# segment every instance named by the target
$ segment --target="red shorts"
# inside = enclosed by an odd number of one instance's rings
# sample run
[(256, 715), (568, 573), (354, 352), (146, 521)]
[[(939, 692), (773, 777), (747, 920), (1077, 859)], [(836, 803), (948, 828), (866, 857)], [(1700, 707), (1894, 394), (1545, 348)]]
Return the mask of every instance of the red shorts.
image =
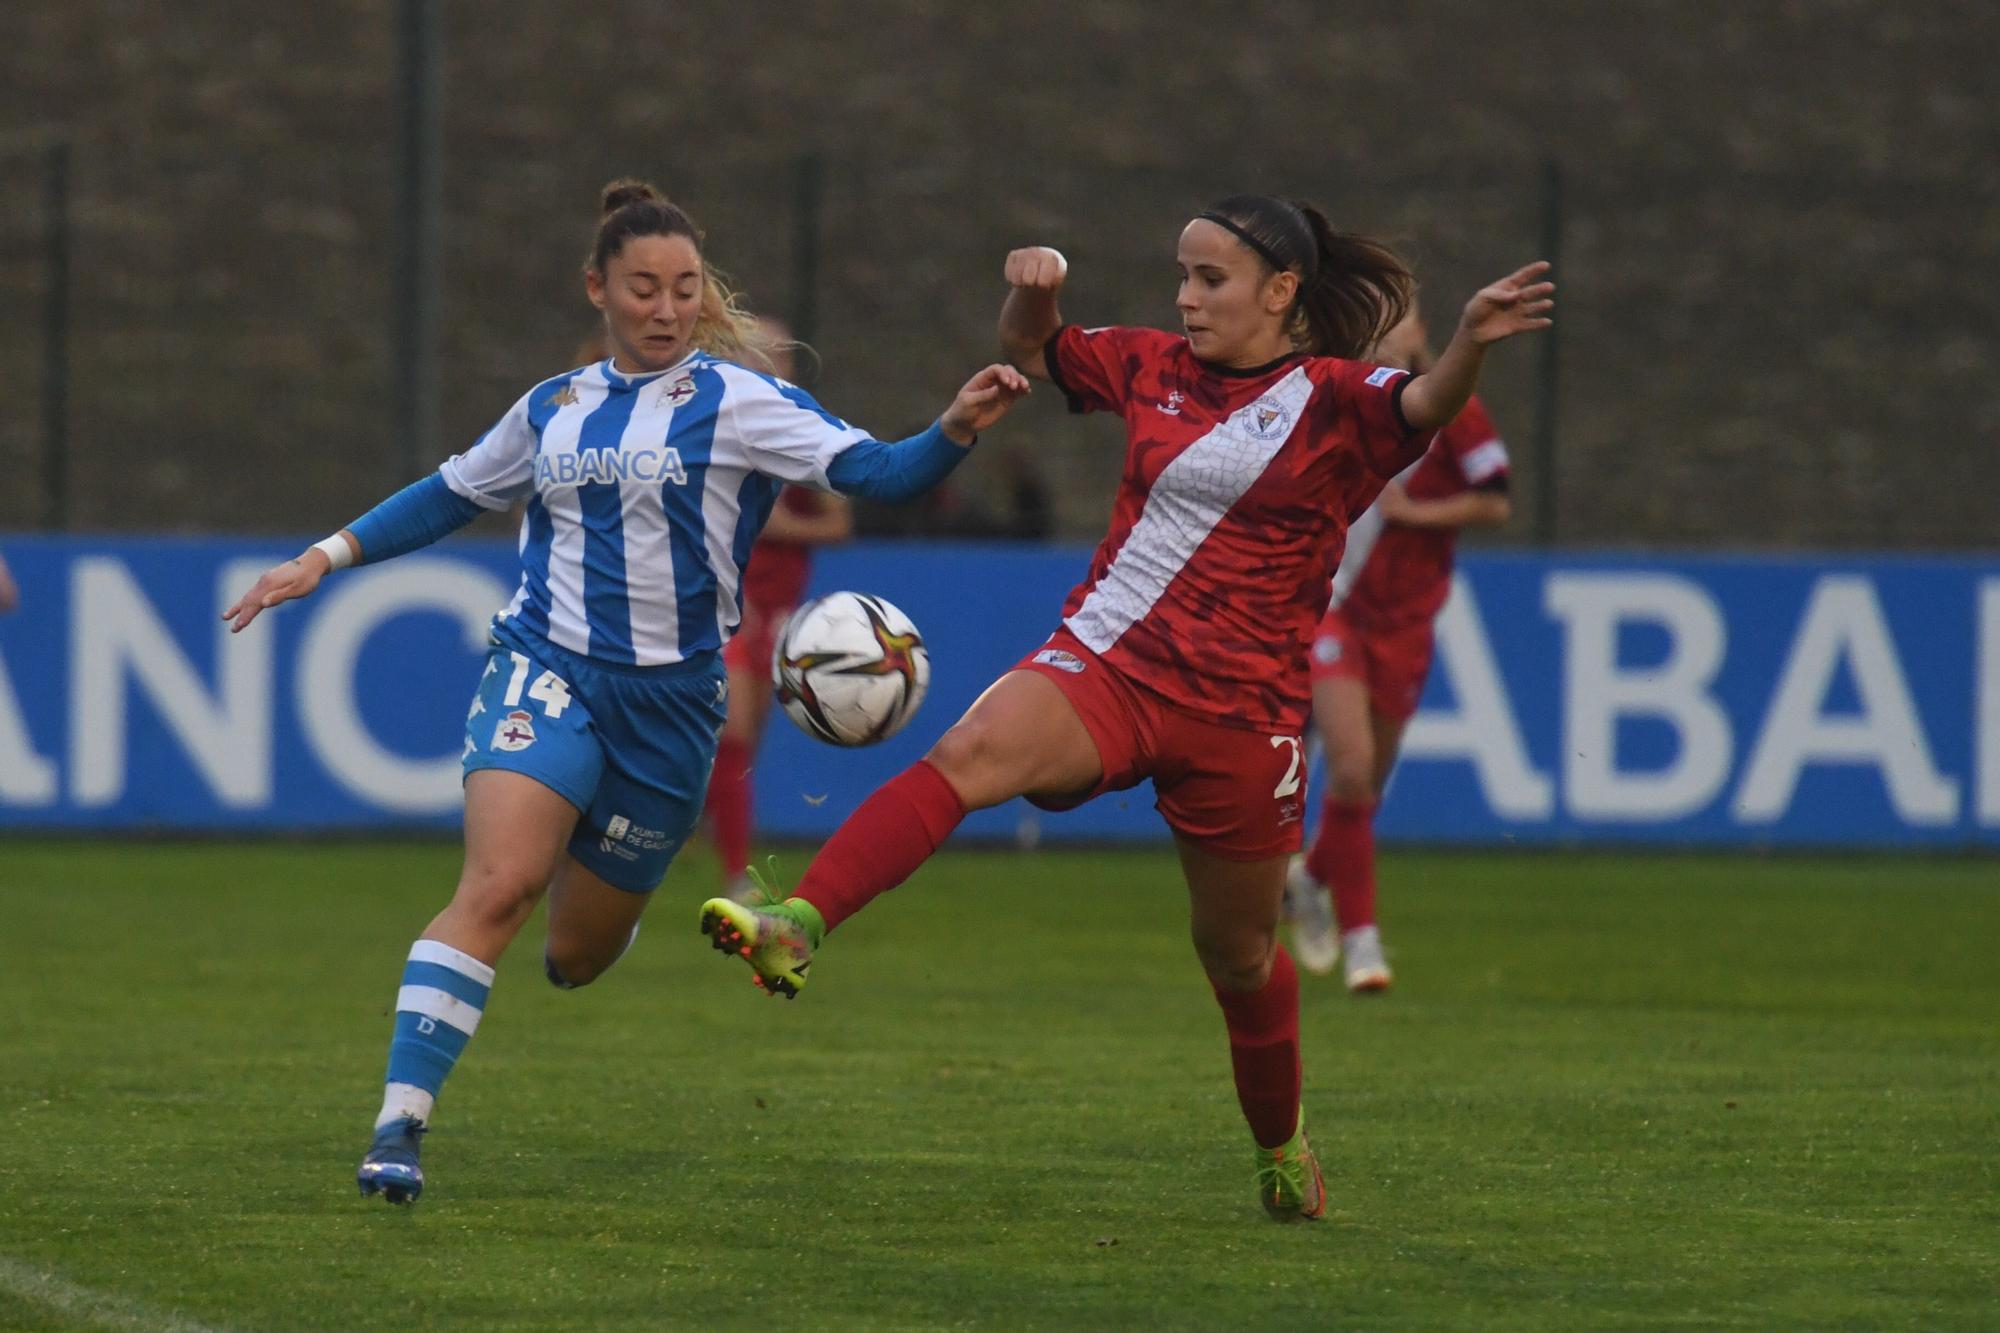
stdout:
[(738, 631), (725, 647), (723, 654), (725, 668), (731, 673), (750, 672), (766, 677), (770, 675), (778, 640), (795, 607), (791, 606), (766, 607), (746, 602)]
[(1428, 618), (1400, 626), (1359, 628), (1337, 609), (1329, 611), (1316, 630), (1310, 655), (1312, 681), (1348, 679), (1361, 682), (1368, 690), (1371, 708), (1380, 716), (1405, 721), (1416, 712), (1433, 653), (1433, 626)]
[(1061, 629), (1015, 668), (1039, 673), (1056, 684), (1082, 720), (1098, 750), (1104, 772), (1096, 788), (1073, 799), (1029, 798), (1042, 809), (1069, 810), (1106, 792), (1127, 789), (1150, 777), (1155, 784), (1156, 806), (1171, 829), (1213, 856), (1236, 861), (1258, 861), (1299, 851), (1305, 782), (1300, 737), (1228, 727), (1181, 711), (1127, 680), (1065, 629)]

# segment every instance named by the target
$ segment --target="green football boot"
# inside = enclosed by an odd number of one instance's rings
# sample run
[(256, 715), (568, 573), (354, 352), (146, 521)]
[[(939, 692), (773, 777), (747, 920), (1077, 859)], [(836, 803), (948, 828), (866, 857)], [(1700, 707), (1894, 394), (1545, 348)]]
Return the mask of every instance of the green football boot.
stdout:
[(700, 928), (717, 950), (743, 959), (752, 970), (754, 982), (768, 993), (794, 999), (805, 984), (812, 956), (825, 931), (823, 919), (811, 904), (799, 898), (779, 900), (770, 883), (754, 869), (750, 871), (760, 891), (758, 900), (745, 904), (726, 897), (709, 899), (701, 907)]
[(1322, 1172), (1307, 1139), (1302, 1112), (1295, 1134), (1286, 1144), (1274, 1149), (1257, 1148), (1256, 1180), (1260, 1200), (1269, 1215), (1278, 1222), (1317, 1221), (1325, 1217), (1326, 1195)]

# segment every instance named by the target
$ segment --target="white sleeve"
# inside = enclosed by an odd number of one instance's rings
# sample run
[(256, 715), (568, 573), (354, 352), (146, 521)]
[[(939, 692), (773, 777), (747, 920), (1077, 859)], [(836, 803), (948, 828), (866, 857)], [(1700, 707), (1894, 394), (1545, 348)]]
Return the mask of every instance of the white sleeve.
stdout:
[(1494, 437), (1461, 454), (1458, 461), (1461, 470), (1468, 484), (1476, 486), (1508, 471), (1510, 462), (1506, 446), (1500, 438)]
[(831, 492), (826, 470), (835, 457), (871, 436), (825, 411), (805, 390), (723, 362), (716, 367), (725, 379), (726, 425), (754, 471), (779, 480)]
[(538, 439), (528, 417), (533, 391), (523, 397), (471, 448), (448, 459), (439, 470), (448, 487), (458, 495), (490, 510), (502, 510), (529, 495), (533, 488), (533, 467)]

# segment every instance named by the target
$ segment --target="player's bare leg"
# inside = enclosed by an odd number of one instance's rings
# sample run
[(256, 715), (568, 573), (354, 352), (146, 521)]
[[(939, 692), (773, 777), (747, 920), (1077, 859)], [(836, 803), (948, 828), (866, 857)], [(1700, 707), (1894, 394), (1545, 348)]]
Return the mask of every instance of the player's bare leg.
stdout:
[(1256, 1178), (1260, 1201), (1274, 1220), (1316, 1220), (1325, 1214), (1324, 1181), (1307, 1139), (1300, 1097), (1297, 975), (1288, 953), (1278, 943), (1277, 930), (1288, 859), (1282, 856), (1247, 863), (1214, 856), (1177, 834), (1176, 843), (1189, 888), (1192, 934), (1196, 951), (1222, 1009), (1229, 1034), (1232, 1068), (1241, 1108), (1257, 1145)]
[(621, 958), (638, 933), (640, 919), (653, 895), (619, 889), (566, 856), (550, 884), (547, 943), (543, 962), (550, 982), (566, 990), (593, 982)]
[(1337, 677), (1313, 682), (1313, 720), (1326, 754), (1326, 783), (1319, 826), (1313, 845), (1290, 866), (1285, 907), (1299, 964), (1315, 974), (1330, 974), (1341, 954), (1341, 941), (1330, 887), (1349, 874), (1342, 861), (1353, 840), (1350, 825), (1358, 815), (1372, 822), (1375, 793), (1376, 750), (1367, 686), (1357, 678)]
[(468, 775), (465, 782), (465, 858), (452, 901), (427, 926), (421, 938), (450, 945), (491, 966), (496, 962), (531, 915), (554, 876), (579, 815), (575, 807), (543, 783), (523, 774), (497, 769), (480, 769)]
[(550, 879), (578, 817), (576, 809), (544, 785), (519, 773), (480, 769), (466, 778), (465, 858), (452, 902), (430, 924), (412, 949), (403, 972), (381, 1110), (371, 1145), (356, 1175), (363, 1195), (381, 1194), (393, 1204), (414, 1201), (424, 1188), (418, 1145), (443, 1082), (476, 1029), (494, 976), (493, 967), (533, 910)]
[(1357, 837), (1350, 840), (1349, 860), (1359, 862), (1341, 870), (1342, 889), (1332, 897), (1340, 928), (1340, 951), (1344, 960), (1344, 978), (1349, 991), (1357, 995), (1381, 993), (1389, 988), (1393, 979), (1375, 915), (1375, 878), (1372, 819), (1397, 755), (1407, 720), (1370, 710), (1369, 723), (1374, 764), (1372, 797), (1369, 803), (1370, 824), (1364, 845)]
[(970, 810), (985, 808), (1020, 795), (1074, 796), (1088, 792), (1102, 779), (1102, 762), (1089, 732), (1059, 687), (1037, 672), (1015, 670), (994, 683), (920, 761), (869, 797), (822, 848), (792, 897), (749, 908), (717, 898), (703, 905), (701, 927), (719, 950), (744, 958), (760, 987), (791, 998), (803, 985), (813, 952), (824, 935), (872, 899), (907, 879), (937, 848)]
[(1011, 670), (989, 687), (927, 753), (926, 760), (952, 785), (969, 810), (985, 809), (1022, 795), (1068, 798), (1091, 791), (1103, 777), (1103, 765), (1094, 740), (1061, 688), (1039, 671)]

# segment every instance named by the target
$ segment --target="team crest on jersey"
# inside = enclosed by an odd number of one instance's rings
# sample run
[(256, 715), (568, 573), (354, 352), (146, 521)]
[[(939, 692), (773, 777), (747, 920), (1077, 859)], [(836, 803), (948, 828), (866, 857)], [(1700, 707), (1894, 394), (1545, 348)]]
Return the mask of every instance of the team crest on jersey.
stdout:
[(1075, 654), (1061, 649), (1044, 649), (1036, 654), (1032, 660), (1037, 663), (1048, 665), (1065, 672), (1073, 674), (1080, 674), (1086, 669), (1086, 663)]
[(1264, 398), (1252, 403), (1248, 409), (1247, 427), (1250, 434), (1258, 439), (1266, 442), (1282, 438), (1290, 433), (1292, 426), (1291, 411), (1281, 403), (1269, 398)]
[(501, 719), (495, 730), (491, 746), (495, 751), (512, 752), (523, 750), (532, 745), (536, 739), (532, 716), (528, 711), (516, 709), (509, 712)]
[(579, 401), (579, 397), (573, 385), (565, 384), (550, 395), (545, 401), (545, 405), (559, 407), (574, 405)]
[(663, 396), (668, 403), (678, 406), (693, 397), (697, 390), (691, 378), (683, 378), (677, 380), (665, 389)]

